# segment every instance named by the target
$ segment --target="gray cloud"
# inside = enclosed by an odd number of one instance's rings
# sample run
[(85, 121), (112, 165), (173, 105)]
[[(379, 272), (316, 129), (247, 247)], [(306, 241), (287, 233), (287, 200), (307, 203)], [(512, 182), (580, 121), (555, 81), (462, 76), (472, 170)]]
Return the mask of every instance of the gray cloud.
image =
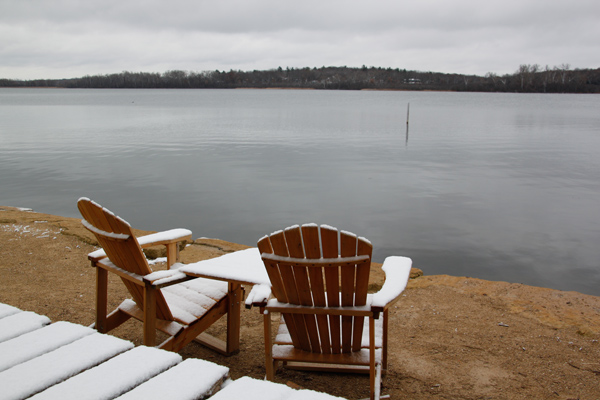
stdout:
[(318, 67), (324, 65), (373, 66), (481, 74), (488, 72), (512, 73), (524, 62), (553, 66), (568, 63), (573, 67), (599, 68), (600, 5), (597, 1), (579, 0), (551, 2), (544, 0), (495, 0), (484, 2), (471, 0), (406, 2), (387, 0), (364, 2), (313, 0), (290, 2), (265, 0), (257, 1), (126, 0), (80, 1), (3, 0), (0, 4), (0, 77), (25, 79), (70, 77), (127, 70), (162, 72), (169, 69), (195, 70), (262, 69), (282, 67)]

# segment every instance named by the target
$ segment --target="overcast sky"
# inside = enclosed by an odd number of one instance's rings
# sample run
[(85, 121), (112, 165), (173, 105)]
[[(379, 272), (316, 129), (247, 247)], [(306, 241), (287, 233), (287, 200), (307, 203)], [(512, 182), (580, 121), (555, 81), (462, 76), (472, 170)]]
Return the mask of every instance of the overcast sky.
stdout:
[(515, 72), (521, 63), (552, 67), (567, 64), (572, 68), (600, 68), (600, 0), (365, 0), (359, 1), (343, 0), (214, 0), (0, 0), (0, 78), (24, 79), (45, 78), (66, 78), (125, 71), (163, 72), (174, 69), (191, 71), (272, 69), (277, 67), (366, 66), (405, 68), (411, 70), (484, 74), (491, 72), (502, 74)]

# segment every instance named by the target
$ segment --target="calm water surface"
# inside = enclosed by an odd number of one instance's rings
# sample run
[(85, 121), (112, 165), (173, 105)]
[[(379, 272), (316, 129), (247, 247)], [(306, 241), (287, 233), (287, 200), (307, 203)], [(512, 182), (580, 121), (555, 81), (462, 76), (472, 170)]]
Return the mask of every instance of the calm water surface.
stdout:
[[(292, 224), (310, 222), (325, 223), (368, 237), (375, 246), (375, 262), (389, 255), (406, 255), (427, 274), (448, 274), (524, 283), (600, 295), (600, 96), (411, 92), (232, 90), (106, 90), (0, 89), (0, 205), (30, 207), (40, 212), (77, 217), (76, 199), (87, 196), (117, 212), (136, 227), (153, 231), (186, 226), (198, 237), (215, 237), (252, 246), (263, 235)], [(408, 102), (410, 106), (409, 132), (406, 125)]]

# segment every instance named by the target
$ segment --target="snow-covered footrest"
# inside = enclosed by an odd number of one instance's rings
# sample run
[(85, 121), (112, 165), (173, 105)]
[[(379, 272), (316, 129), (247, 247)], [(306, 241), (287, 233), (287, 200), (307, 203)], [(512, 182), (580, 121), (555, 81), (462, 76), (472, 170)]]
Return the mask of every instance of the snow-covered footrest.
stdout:
[[(25, 362), (19, 364), (0, 373), (0, 388), (2, 388), (2, 399), (5, 400), (26, 398), (84, 371), (134, 347), (132, 343), (115, 337), (98, 333), (94, 333), (55, 350)], [(79, 394), (80, 398), (88, 398), (88, 394), (94, 393), (91, 391), (83, 395)], [(56, 398), (66, 398), (59, 394)]]
[(117, 356), (93, 368), (87, 370), (65, 381), (51, 387), (31, 398), (36, 400), (47, 399), (58, 399), (65, 400), (74, 399), (79, 400), (84, 398), (88, 400), (112, 399), (128, 391), (180, 362), (182, 358), (179, 354), (144, 346), (140, 346)]
[(337, 400), (343, 399), (328, 394), (305, 389), (297, 390), (285, 385), (263, 380), (259, 380), (248, 377), (243, 377), (233, 381), (228, 381), (226, 386), (209, 399), (212, 400), (235, 400), (239, 399), (256, 400)]
[(224, 381), (228, 378), (229, 368), (207, 361), (198, 359), (188, 359), (175, 366), (119, 397), (118, 400), (147, 400), (152, 398), (156, 398), (178, 400), (191, 400), (204, 399), (210, 396), (215, 392), (219, 390)]
[(60, 321), (44, 327), (16, 337), (10, 340), (0, 343), (0, 372), (19, 364), (48, 353), (83, 337), (97, 332), (90, 328), (68, 322)]
[(0, 303), (0, 319), (17, 313), (23, 311), (15, 307), (2, 303)]
[(6, 341), (21, 335), (38, 329), (50, 323), (50, 319), (46, 316), (42, 316), (32, 312), (21, 311), (0, 319), (0, 342)]

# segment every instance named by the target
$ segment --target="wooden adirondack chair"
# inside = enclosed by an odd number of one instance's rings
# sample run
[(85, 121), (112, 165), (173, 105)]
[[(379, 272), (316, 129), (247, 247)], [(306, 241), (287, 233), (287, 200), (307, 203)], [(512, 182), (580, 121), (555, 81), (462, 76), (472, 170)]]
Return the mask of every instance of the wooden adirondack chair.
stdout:
[[(370, 242), (353, 234), (324, 225), (306, 224), (301, 227), (295, 226), (274, 233), (259, 240), (258, 247), (272, 284), (272, 293), (276, 299), (254, 298), (254, 305), (259, 306), (264, 316), (266, 367), (266, 378), (273, 381), (275, 368), (280, 360), (287, 368), (324, 370), (338, 372), (361, 372), (370, 374), (370, 384), (371, 398), (378, 398), (382, 370), (387, 370), (387, 341), (388, 307), (398, 299), (408, 280), (412, 261), (404, 257), (387, 257), (384, 266), (387, 278), (383, 288), (375, 295), (367, 294), (371, 264), (372, 246)], [(282, 314), (282, 320), (274, 344), (271, 337), (271, 316), (274, 312)]]
[[(96, 320), (95, 327), (99, 332), (105, 333), (115, 328), (132, 317), (143, 322), (143, 341), (145, 346), (155, 346), (157, 329), (168, 334), (169, 338), (159, 345), (160, 348), (177, 352), (193, 339), (223, 354), (232, 354), (237, 351), (234, 332), (234, 340), (229, 339), (230, 332), (239, 330), (239, 327), (229, 327), (227, 343), (204, 334), (199, 335), (233, 307), (226, 283), (202, 278), (191, 278), (174, 268), (166, 271), (152, 272), (141, 248), (157, 245), (166, 245), (167, 251), (168, 267), (173, 267), (178, 258), (178, 242), (191, 239), (191, 230), (178, 229), (136, 238), (129, 224), (103, 207), (87, 198), (81, 198), (78, 202), (78, 207), (83, 217), (82, 224), (95, 235), (102, 249), (87, 255), (97, 272), (96, 309)], [(124, 300), (116, 310), (107, 315), (107, 294), (108, 272), (114, 273), (120, 277), (132, 296), (132, 300)], [(241, 298), (241, 290), (236, 295)]]

